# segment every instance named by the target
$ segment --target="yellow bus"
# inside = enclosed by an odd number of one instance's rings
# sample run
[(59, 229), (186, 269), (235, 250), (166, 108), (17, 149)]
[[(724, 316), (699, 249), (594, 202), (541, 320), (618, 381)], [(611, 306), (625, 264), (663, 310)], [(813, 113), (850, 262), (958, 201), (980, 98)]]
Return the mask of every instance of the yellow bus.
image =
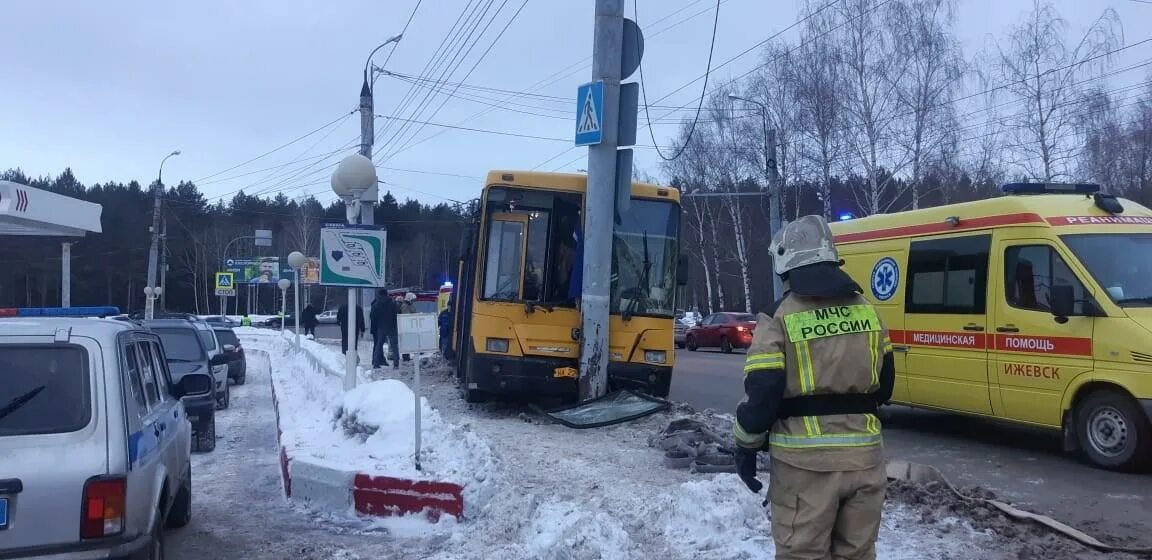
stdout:
[[(581, 269), (582, 211), (587, 182), (586, 175), (513, 171), (490, 171), (462, 245), (458, 286), (453, 299), (453, 347), (456, 372), (465, 401), (478, 402), (497, 395), (520, 394), (568, 398), (578, 396), (577, 375), (581, 350), (581, 315), (578, 304)], [(679, 254), (680, 203), (678, 190), (646, 183), (632, 183), (629, 207), (615, 213), (610, 290), (609, 363), (609, 387), (636, 389), (657, 396), (668, 396), (674, 360), (673, 324), (682, 258)]]

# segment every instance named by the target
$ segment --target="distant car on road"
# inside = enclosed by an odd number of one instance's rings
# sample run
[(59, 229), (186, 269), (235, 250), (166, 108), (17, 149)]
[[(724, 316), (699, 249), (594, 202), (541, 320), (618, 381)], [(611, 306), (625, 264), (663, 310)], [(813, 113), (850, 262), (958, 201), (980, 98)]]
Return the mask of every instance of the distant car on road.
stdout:
[(335, 324), (337, 321), (337, 310), (327, 310), (317, 315), (317, 320), (319, 324)]
[(261, 326), (275, 328), (280, 328), (282, 324), (286, 325), (289, 329), (295, 326), (295, 319), (293, 314), (289, 313), (283, 317), (277, 316), (273, 316), (268, 318), (259, 325)]
[(246, 381), (246, 358), (244, 350), (236, 334), (231, 328), (220, 326), (212, 326), (217, 338), (222, 347), (223, 353), (228, 357), (228, 379), (237, 385), (244, 385)]
[(689, 329), (685, 335), (685, 344), (688, 350), (694, 351), (699, 348), (714, 347), (719, 348), (726, 353), (730, 353), (736, 348), (749, 348), (756, 325), (756, 318), (753, 314), (734, 312), (720, 312), (708, 316), (698, 325)]
[(678, 319), (674, 324), (674, 342), (677, 348), (685, 348), (686, 344), (686, 339), (687, 331), (691, 328), (686, 324)]
[(205, 373), (177, 376), (170, 373), (159, 337), (133, 322), (95, 319), (22, 318), (17, 321), (0, 321), (0, 558), (163, 558), (165, 529), (187, 526), (192, 516), (192, 482), (188, 402), (211, 397), (213, 380)]
[(240, 326), (240, 322), (239, 321), (226, 316), (210, 316), (203, 319), (205, 322), (214, 327), (219, 326), (234, 328)]

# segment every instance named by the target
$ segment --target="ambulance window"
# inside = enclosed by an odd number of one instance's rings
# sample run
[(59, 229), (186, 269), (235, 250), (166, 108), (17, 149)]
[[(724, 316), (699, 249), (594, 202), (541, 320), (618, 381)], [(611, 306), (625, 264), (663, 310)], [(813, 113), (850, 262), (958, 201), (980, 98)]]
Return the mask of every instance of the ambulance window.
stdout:
[(1073, 285), (1075, 301), (1074, 313), (1081, 316), (1084, 312), (1083, 307), (1088, 298), (1084, 287), (1057, 252), (1047, 245), (1010, 246), (1005, 253), (1005, 285), (1007, 302), (1014, 307), (1030, 310), (1050, 312), (1049, 296), (1051, 285)]
[(985, 314), (989, 255), (991, 240), (990, 236), (981, 235), (914, 242), (911, 246), (908, 267), (908, 288), (906, 296), (906, 308), (908, 313), (956, 314)]

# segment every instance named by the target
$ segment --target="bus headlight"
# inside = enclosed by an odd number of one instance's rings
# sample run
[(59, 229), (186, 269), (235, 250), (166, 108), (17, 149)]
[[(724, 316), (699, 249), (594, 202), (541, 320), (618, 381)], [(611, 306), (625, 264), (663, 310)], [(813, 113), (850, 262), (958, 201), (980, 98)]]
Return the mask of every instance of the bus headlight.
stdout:
[(661, 350), (646, 350), (644, 355), (645, 357), (645, 361), (651, 363), (663, 364), (666, 363), (666, 352)]
[(507, 353), (509, 348), (509, 339), (491, 338), (486, 338), (486, 350), (490, 352)]

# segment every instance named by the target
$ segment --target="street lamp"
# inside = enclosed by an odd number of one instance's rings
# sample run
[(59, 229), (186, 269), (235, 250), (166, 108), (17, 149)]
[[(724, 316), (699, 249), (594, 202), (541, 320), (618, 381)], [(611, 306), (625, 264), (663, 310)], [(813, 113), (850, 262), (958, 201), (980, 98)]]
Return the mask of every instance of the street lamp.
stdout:
[(365, 62), (363, 74), (364, 78), (364, 89), (370, 92), (372, 91), (372, 82), (368, 78), (368, 73), (372, 58), (380, 49), (390, 44), (398, 43), (403, 37), (403, 33), (401, 33), (391, 37), (371, 51)]
[(283, 332), (285, 324), (284, 315), (285, 317), (286, 299), (286, 292), (293, 282), (285, 278), (281, 278), (277, 284), (281, 292), (281, 305), (280, 316), (281, 332)]
[(146, 286), (143, 291), (144, 291), (146, 297), (145, 320), (152, 320), (154, 316), (155, 299), (159, 298), (163, 294), (163, 289), (159, 287)]
[(294, 311), (295, 333), (295, 344), (298, 349), (300, 345), (300, 301), (299, 296), (300, 274), (301, 267), (305, 264), (306, 258), (304, 254), (298, 251), (294, 251), (289, 254), (287, 258), (289, 265), (293, 268), (295, 280), (294, 285)]
[[(330, 180), (331, 186), (335, 194), (345, 201), (346, 209), (346, 218), (350, 225), (356, 224), (357, 218), (360, 214), (361, 196), (367, 189), (376, 185), (378, 178), (375, 167), (371, 159), (360, 154), (354, 154), (347, 157), (339, 163)], [(346, 322), (346, 367), (344, 383), (345, 390), (350, 390), (356, 386), (356, 366), (358, 354), (356, 330), (358, 314), (356, 303), (356, 292), (354, 288), (348, 288)]]
[(151, 234), (151, 244), (149, 250), (146, 286), (157, 286), (157, 272), (162, 275), (160, 286), (164, 285), (163, 278), (166, 274), (160, 269), (164, 266), (158, 266), (159, 256), (161, 213), (161, 204), (163, 189), (162, 173), (165, 162), (170, 158), (181, 154), (180, 150), (175, 150), (162, 159), (159, 169), (157, 182), (152, 192), (154, 199)]
[[(769, 127), (769, 123), (767, 106), (759, 101), (731, 94), (727, 97), (734, 101), (740, 101), (757, 106), (761, 115), (764, 139), (763, 150), (765, 180), (769, 191), (769, 240), (781, 229), (781, 198), (782, 190), (779, 185), (779, 177), (775, 159), (775, 130)], [(782, 281), (778, 275), (772, 274), (774, 298), (779, 299), (783, 294), (783, 288)]]

